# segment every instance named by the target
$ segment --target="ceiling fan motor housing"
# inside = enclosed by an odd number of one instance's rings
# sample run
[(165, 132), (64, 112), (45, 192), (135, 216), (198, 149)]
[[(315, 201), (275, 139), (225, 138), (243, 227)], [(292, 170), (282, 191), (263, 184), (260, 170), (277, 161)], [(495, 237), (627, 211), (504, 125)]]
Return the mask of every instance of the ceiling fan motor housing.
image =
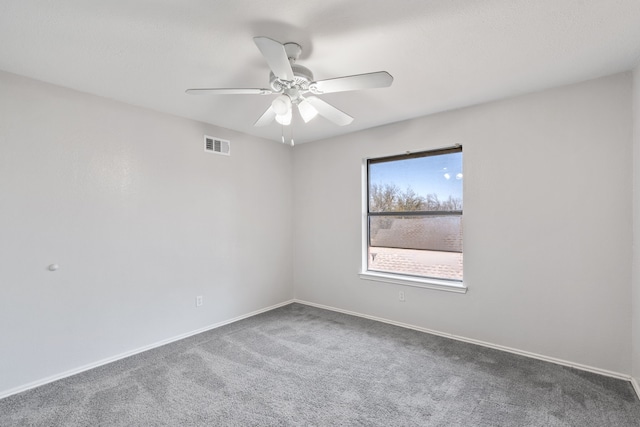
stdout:
[(314, 81), (312, 72), (306, 67), (296, 64), (291, 64), (294, 76), (294, 80), (290, 82), (278, 79), (271, 71), (269, 76), (271, 88), (276, 92), (282, 92), (286, 89), (294, 88), (301, 92), (308, 91), (310, 83)]

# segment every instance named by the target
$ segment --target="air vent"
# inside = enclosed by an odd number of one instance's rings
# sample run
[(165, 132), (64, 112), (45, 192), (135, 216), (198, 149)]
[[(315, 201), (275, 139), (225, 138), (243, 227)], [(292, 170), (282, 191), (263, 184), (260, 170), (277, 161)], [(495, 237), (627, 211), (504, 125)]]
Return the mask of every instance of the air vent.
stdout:
[(209, 136), (205, 135), (204, 138), (204, 151), (210, 153), (220, 154), (230, 156), (230, 141), (219, 138)]

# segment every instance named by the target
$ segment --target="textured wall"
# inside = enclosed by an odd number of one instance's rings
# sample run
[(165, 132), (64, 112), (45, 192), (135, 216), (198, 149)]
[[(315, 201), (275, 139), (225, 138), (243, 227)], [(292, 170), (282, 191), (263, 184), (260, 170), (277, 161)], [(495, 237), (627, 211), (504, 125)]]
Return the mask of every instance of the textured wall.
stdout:
[[(624, 374), (631, 373), (631, 152), (631, 75), (626, 73), (578, 84), (376, 128), (297, 147), (294, 153), (295, 253), (294, 278), (296, 297), (307, 301), (376, 316), (561, 359)], [(357, 276), (361, 261), (362, 203), (361, 183), (363, 158), (450, 146), (459, 142), (464, 147), (464, 279), (469, 289), (465, 295), (363, 280)], [(339, 206), (341, 215), (333, 217), (327, 215), (324, 206)], [(398, 290), (404, 290), (406, 302), (398, 302)]]
[[(0, 72), (0, 393), (29, 383), (288, 300), (292, 297), (291, 271), (292, 223), (291, 149), (280, 144), (84, 94)], [(231, 158), (203, 152), (203, 133), (232, 141)], [(204, 306), (195, 308), (195, 297), (204, 296)], [(54, 273), (46, 269), (54, 262), (61, 267)]]

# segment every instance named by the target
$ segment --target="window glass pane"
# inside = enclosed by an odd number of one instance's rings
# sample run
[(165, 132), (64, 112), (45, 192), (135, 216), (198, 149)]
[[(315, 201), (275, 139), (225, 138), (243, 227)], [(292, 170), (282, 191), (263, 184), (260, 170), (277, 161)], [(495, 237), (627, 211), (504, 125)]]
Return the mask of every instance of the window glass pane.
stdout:
[(374, 163), (369, 165), (369, 212), (424, 210), (428, 211), (455, 210), (462, 210), (462, 183), (463, 179), (462, 164), (462, 151), (452, 153)]
[(463, 231), (462, 226), (463, 190), (462, 149), (425, 153), (418, 153), (403, 157), (394, 157), (369, 160), (368, 168), (369, 213), (368, 218), (367, 270), (438, 279), (461, 281), (463, 277)]
[(370, 247), (384, 247), (453, 252), (462, 252), (462, 215), (435, 216), (407, 216), (409, 217), (383, 215), (370, 217), (369, 242)]
[(462, 281), (463, 277), (463, 254), (455, 252), (447, 252), (392, 248), (376, 247), (370, 247), (368, 255), (369, 259), (369, 270), (374, 271), (432, 278)]

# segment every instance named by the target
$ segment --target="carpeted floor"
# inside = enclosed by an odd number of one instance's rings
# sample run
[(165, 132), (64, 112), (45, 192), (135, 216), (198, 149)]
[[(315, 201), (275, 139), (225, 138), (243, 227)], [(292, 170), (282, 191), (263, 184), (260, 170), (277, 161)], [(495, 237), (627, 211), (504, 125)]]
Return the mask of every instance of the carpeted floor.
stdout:
[(293, 304), (1, 400), (0, 405), (0, 426), (438, 426), (640, 426), (640, 402), (627, 382), (381, 323), (297, 304)]

